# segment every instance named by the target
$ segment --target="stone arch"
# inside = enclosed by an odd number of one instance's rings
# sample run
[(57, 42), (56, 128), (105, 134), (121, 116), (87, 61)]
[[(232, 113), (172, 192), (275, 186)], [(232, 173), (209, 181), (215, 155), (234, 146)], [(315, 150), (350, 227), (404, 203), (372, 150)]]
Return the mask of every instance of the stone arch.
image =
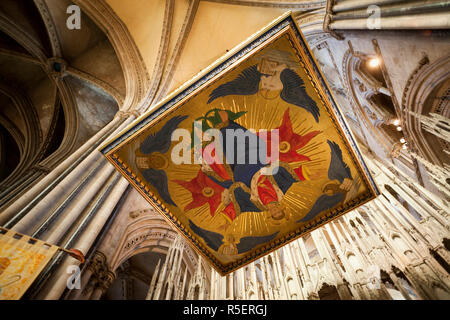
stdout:
[(385, 190), (391, 194), (397, 201), (401, 203), (406, 210), (417, 220), (419, 221), (423, 220), (423, 216), (416, 210), (414, 204), (411, 204), (408, 202), (399, 194), (388, 184), (384, 184), (384, 186)]
[(387, 271), (380, 269), (380, 281), (382, 285), (384, 285), (385, 288), (390, 297), (394, 300), (403, 300), (407, 298), (402, 291), (403, 288), (398, 288), (399, 283), (395, 283)]
[[(9, 39), (14, 44), (12, 52), (2, 53), (2, 57), (12, 59), (21, 65), (25, 65), (37, 75), (36, 69), (40, 71), (51, 89), (45, 90), (55, 95), (49, 103), (40, 101), (41, 97), (36, 98), (41, 105), (35, 107), (43, 109), (36, 116), (34, 108), (26, 108), (25, 123), (31, 134), (26, 133), (18, 147), (23, 151), (20, 163), (15, 168), (0, 184), (0, 206), (6, 207), (59, 164), (99, 130), (87, 131), (78, 109), (77, 90), (72, 87), (74, 79), (81, 81), (94, 92), (101, 91), (119, 106), (120, 110), (127, 111), (139, 107), (147, 91), (149, 79), (146, 68), (132, 37), (124, 24), (104, 0), (94, 1), (73, 1), (81, 7), (83, 26), (82, 31), (68, 36), (65, 21), (66, 14), (64, 5), (70, 1), (53, 2), (35, 1), (23, 14), (26, 19), (29, 10), (33, 12), (30, 21), (30, 26), (17, 23), (8, 16), (12, 13), (5, 11), (5, 15), (1, 18), (0, 35)], [(97, 68), (95, 72), (91, 72), (92, 58), (98, 51), (90, 52), (101, 44), (102, 53), (107, 52), (112, 59), (106, 59), (120, 79), (107, 80), (112, 68), (107, 68), (109, 75)], [(65, 120), (63, 137), (58, 147), (49, 154), (46, 149), (52, 142), (52, 134), (46, 134), (57, 125), (58, 114), (56, 107), (60, 107)], [(72, 36), (81, 38), (80, 33), (86, 38), (85, 46), (78, 50), (72, 45), (63, 45), (73, 40)], [(44, 36), (40, 38), (36, 36), (36, 32), (28, 32), (28, 28), (38, 29)], [(50, 130), (40, 128), (40, 119), (47, 124)], [(91, 56), (76, 60), (87, 51)], [(20, 86), (38, 89), (43, 81), (39, 81), (39, 86)], [(115, 118), (113, 113), (106, 123)], [(15, 98), (27, 96), (14, 94)], [(104, 103), (108, 107), (113, 104)], [(51, 115), (50, 121), (45, 120)], [(47, 108), (48, 103), (52, 109)]]
[[(150, 224), (130, 231), (129, 229), (124, 235), (120, 245), (117, 249), (117, 251), (112, 260), (111, 267), (114, 270), (125, 261), (140, 253), (147, 252), (158, 252), (166, 255), (170, 246), (170, 245), (175, 238), (177, 233), (168, 226), (169, 225), (155, 224)], [(193, 274), (194, 269), (193, 260), (194, 252), (186, 245), (183, 255), (182, 260)], [(128, 250), (122, 250), (124, 245), (126, 246), (132, 244)]]
[(448, 262), (439, 254), (439, 252), (433, 249), (429, 249), (430, 254), (439, 264), (449, 275), (450, 273), (450, 266)]
[[(178, 233), (172, 229), (168, 223), (153, 209), (141, 209), (129, 211), (124, 206), (124, 210), (120, 214), (121, 220), (117, 222), (118, 229), (111, 230), (111, 236), (118, 232), (121, 234), (120, 239), (113, 241), (114, 245), (111, 245), (107, 242), (101, 243), (99, 249), (107, 255), (110, 269), (116, 273), (120, 273), (126, 263), (130, 262), (134, 265), (141, 266), (141, 272), (137, 274), (145, 274), (146, 278), (138, 284), (141, 290), (138, 299), (143, 299), (143, 287), (149, 288), (152, 278), (155, 274), (156, 265), (158, 258), (160, 262), (160, 273), (163, 267), (171, 246), (178, 236)], [(189, 283), (195, 270), (195, 264), (198, 258), (195, 252), (186, 244), (183, 246), (183, 253), (180, 261), (181, 277), (182, 282), (186, 271), (186, 283)], [(158, 289), (158, 299), (165, 299), (168, 294), (169, 298), (175, 295), (174, 288), (175, 284), (166, 288), (166, 283), (160, 283), (161, 287), (157, 287), (160, 275), (158, 274), (154, 284), (152, 297)], [(126, 273), (125, 278), (136, 283), (136, 271), (135, 273)], [(148, 259), (152, 261), (148, 268), (138, 262), (144, 259)], [(114, 296), (114, 290), (117, 290), (117, 283), (113, 283), (109, 297)], [(187, 287), (184, 292), (175, 294), (185, 296)], [(109, 238), (108, 234), (105, 238)]]
[(391, 268), (392, 271), (397, 278), (400, 283), (399, 285), (402, 285), (405, 289), (408, 295), (413, 299), (418, 299), (420, 298), (419, 293), (420, 295), (423, 291), (418, 291), (415, 285), (415, 284), (401, 269), (394, 265), (392, 265)]
[(441, 165), (445, 162), (450, 162), (450, 156), (441, 150), (445, 148), (450, 148), (444, 141), (423, 129), (420, 118), (421, 115), (427, 115), (431, 112), (441, 115), (445, 117), (450, 117), (449, 101), (444, 97), (449, 94), (450, 86), (450, 55), (446, 55), (431, 63), (426, 55), (419, 61), (418, 66), (411, 75), (406, 84), (403, 94), (402, 100), (403, 114), (407, 127), (408, 132), (418, 152), (423, 155), (426, 159), (435, 164)]
[[(361, 52), (355, 51), (351, 48), (344, 55), (342, 62), (342, 66), (344, 83), (347, 91), (347, 96), (351, 99), (350, 103), (356, 116), (362, 121), (363, 125), (368, 131), (370, 136), (382, 150), (384, 154), (381, 156), (386, 156), (391, 157), (395, 142), (401, 138), (399, 134), (391, 127), (397, 115), (394, 106), (391, 110), (387, 110), (378, 104), (375, 98), (380, 96), (384, 96), (388, 94), (385, 83), (368, 74), (364, 67), (371, 56)], [(388, 95), (383, 101), (391, 99)]]
[[(23, 145), (19, 163), (13, 171), (2, 181), (0, 185), (8, 185), (12, 179), (17, 179), (17, 176), (21, 174), (29, 168), (35, 158), (42, 140), (42, 133), (39, 124), (39, 118), (28, 96), (22, 92), (6, 84), (2, 83), (0, 86), (0, 92), (9, 98), (18, 111), (25, 125), (25, 129), (23, 133)], [(9, 130), (12, 135), (16, 137), (14, 130)], [(17, 143), (20, 145), (19, 139)]]

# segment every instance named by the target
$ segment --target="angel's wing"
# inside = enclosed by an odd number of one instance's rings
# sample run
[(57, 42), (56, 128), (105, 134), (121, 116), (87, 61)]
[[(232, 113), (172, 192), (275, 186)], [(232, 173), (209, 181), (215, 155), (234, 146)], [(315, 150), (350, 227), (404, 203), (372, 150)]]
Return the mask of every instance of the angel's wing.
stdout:
[(262, 74), (257, 70), (257, 64), (244, 70), (240, 73), (238, 77), (231, 81), (221, 85), (214, 89), (210, 95), (208, 102), (208, 104), (220, 97), (231, 95), (251, 95), (257, 93), (259, 89), (259, 85)]
[(328, 171), (328, 176), (330, 180), (338, 180), (341, 184), (345, 178), (352, 179), (350, 168), (348, 166), (343, 160), (342, 151), (337, 143), (327, 140), (331, 151), (331, 159)]
[(331, 196), (326, 194), (321, 195), (316, 201), (310, 211), (303, 218), (296, 221), (297, 223), (300, 222), (306, 222), (312, 219), (318, 215), (320, 213), (328, 209), (332, 208), (344, 199), (344, 193), (338, 193), (336, 194)]
[(223, 244), (223, 240), (224, 236), (221, 234), (212, 231), (206, 230), (196, 225), (190, 220), (189, 221), (189, 225), (192, 231), (196, 233), (198, 235), (203, 238), (207, 245), (214, 250), (217, 251), (222, 244)]
[(258, 245), (268, 242), (272, 240), (276, 237), (279, 232), (279, 231), (276, 232), (270, 235), (264, 236), (257, 236), (241, 237), (240, 242), (236, 245), (239, 254), (246, 252), (252, 249)]
[(294, 71), (288, 68), (287, 68), (282, 71), (280, 75), (280, 79), (283, 84), (283, 89), (280, 96), (283, 100), (291, 104), (293, 104), (304, 109), (313, 115), (313, 116), (317, 123), (319, 120), (320, 112), (315, 101), (310, 97), (306, 91), (305, 87), (304, 82), (300, 76)]
[(144, 169), (146, 170), (142, 170), (142, 174), (147, 181), (156, 189), (163, 200), (169, 204), (176, 206), (176, 205), (172, 199), (168, 190), (168, 182), (166, 173), (162, 170), (150, 169)]
[(165, 153), (169, 150), (171, 143), (171, 136), (173, 132), (183, 120), (184, 120), (189, 116), (175, 116), (167, 121), (161, 130), (157, 132), (146, 137), (146, 138), (142, 143), (140, 147), (141, 153), (145, 154), (149, 154), (155, 152)]

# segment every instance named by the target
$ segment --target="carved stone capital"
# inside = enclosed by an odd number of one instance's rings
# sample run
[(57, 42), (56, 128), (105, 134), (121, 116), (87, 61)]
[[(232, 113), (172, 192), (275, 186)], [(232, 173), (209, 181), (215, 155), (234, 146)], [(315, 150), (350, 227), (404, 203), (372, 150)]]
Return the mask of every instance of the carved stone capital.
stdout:
[(107, 270), (102, 270), (102, 271), (98, 276), (98, 282), (97, 286), (103, 290), (101, 291), (106, 291), (112, 284), (116, 277), (116, 276), (113, 271)]
[(120, 110), (116, 113), (115, 118), (125, 119), (131, 116), (139, 117), (141, 114), (142, 113), (138, 110), (134, 110), (124, 111)]
[(92, 273), (91, 280), (87, 287), (92, 288), (99, 288), (103, 291), (105, 291), (109, 288), (116, 277), (115, 273), (111, 271), (108, 265), (106, 255), (99, 251), (96, 251), (93, 256), (89, 265), (88, 268)]
[(345, 39), (344, 36), (340, 35), (330, 28), (330, 25), (332, 21), (332, 14), (331, 12), (327, 12), (325, 15), (323, 26), (323, 31), (326, 33), (328, 33), (336, 39), (339, 40), (343, 40)]

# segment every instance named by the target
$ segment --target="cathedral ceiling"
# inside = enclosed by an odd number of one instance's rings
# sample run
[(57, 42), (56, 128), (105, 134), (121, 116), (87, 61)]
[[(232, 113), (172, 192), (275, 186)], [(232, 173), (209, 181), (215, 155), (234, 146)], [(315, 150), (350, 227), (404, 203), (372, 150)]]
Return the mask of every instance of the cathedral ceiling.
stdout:
[[(103, 31), (87, 16), (82, 14), (81, 19), (83, 24), (81, 29), (68, 29), (67, 24), (67, 8), (74, 3), (64, 0), (44, 0), (28, 1), (5, 0), (0, 2), (0, 116), (1, 136), (0, 192), (10, 186), (10, 182), (21, 177), (38, 166), (45, 168), (59, 162), (110, 121), (122, 103), (126, 92), (124, 77), (120, 63), (111, 44)], [(7, 145), (12, 147), (5, 149)]]

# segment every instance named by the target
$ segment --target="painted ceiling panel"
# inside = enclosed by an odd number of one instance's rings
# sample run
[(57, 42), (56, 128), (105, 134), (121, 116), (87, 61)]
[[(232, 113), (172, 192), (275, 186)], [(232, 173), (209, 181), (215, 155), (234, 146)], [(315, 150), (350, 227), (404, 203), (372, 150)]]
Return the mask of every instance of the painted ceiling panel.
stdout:
[(338, 107), (291, 15), (284, 15), (246, 42), (233, 50), (191, 82), (156, 106), (155, 111), (146, 113), (101, 149), (104, 154), (130, 182), (190, 243), (220, 274), (227, 274), (301, 236), (374, 198), (378, 191)]

